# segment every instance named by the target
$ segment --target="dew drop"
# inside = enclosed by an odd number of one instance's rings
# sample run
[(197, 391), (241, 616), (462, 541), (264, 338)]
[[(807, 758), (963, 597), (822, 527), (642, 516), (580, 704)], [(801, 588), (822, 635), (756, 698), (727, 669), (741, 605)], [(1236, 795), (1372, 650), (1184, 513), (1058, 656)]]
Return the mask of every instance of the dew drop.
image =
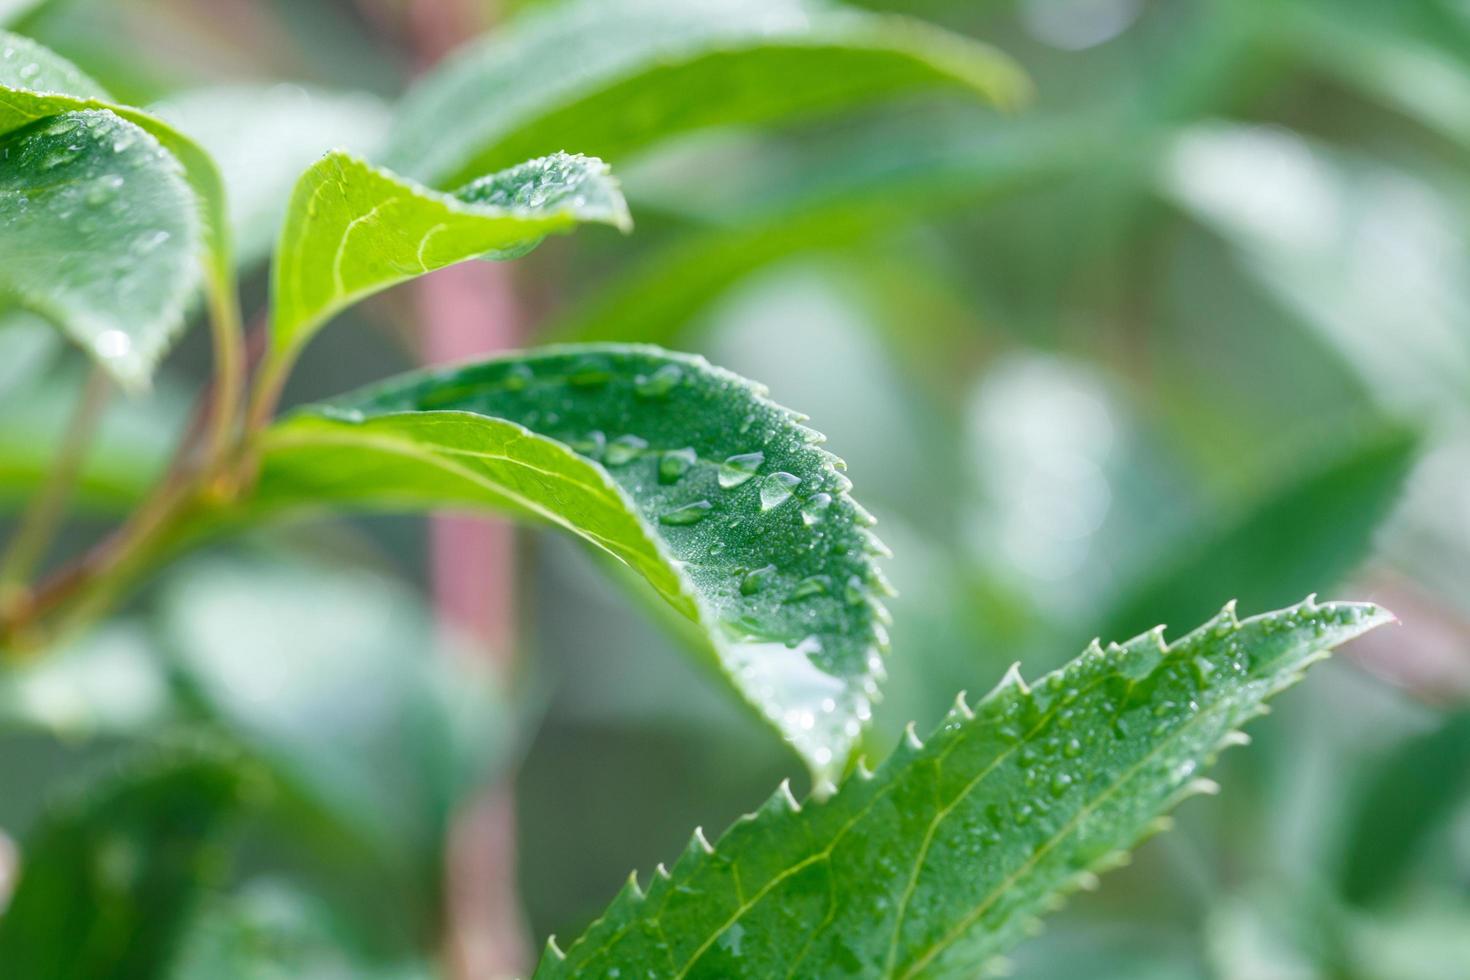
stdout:
[(635, 391), (638, 396), (648, 399), (660, 399), (666, 397), (683, 379), (683, 371), (679, 366), (667, 363), (648, 376), (639, 376), (635, 381)]
[(815, 596), (828, 594), (831, 589), (831, 581), (829, 577), (824, 575), (813, 575), (804, 579), (796, 585), (789, 597), (789, 601), (797, 601)]
[(752, 571), (742, 577), (739, 588), (742, 595), (749, 597), (767, 588), (775, 579), (777, 575), (777, 570), (774, 565), (768, 565)]
[(707, 516), (713, 506), (707, 501), (702, 500), (683, 506), (660, 516), (661, 524), (672, 526), (687, 526), (699, 523)]
[(1071, 775), (1066, 773), (1057, 773), (1052, 778), (1049, 784), (1049, 791), (1052, 797), (1058, 798), (1064, 795), (1073, 782)]
[(675, 483), (685, 475), (693, 466), (697, 460), (697, 456), (693, 448), (684, 448), (669, 451), (663, 454), (659, 463), (658, 478), (660, 483), (666, 485)]
[(149, 232), (145, 232), (136, 237), (130, 246), (133, 253), (139, 255), (149, 254), (165, 244), (171, 237), (169, 232), (161, 229)]
[(18, 70), (19, 78), (24, 81), (29, 81), (37, 77), (41, 71), (39, 64), (35, 63), (29, 63)]
[(515, 364), (509, 368), (501, 382), (503, 389), (509, 391), (517, 391), (524, 390), (534, 379), (534, 375), (530, 367), (524, 364)]
[(818, 493), (811, 497), (801, 508), (801, 512), (804, 523), (808, 525), (814, 525), (823, 520), (826, 512), (832, 502), (831, 496), (826, 493)]
[(721, 488), (730, 489), (742, 485), (754, 476), (764, 461), (764, 453), (757, 452), (729, 456), (720, 466), (718, 478)]
[(796, 486), (800, 484), (800, 479), (789, 472), (780, 471), (770, 475), (763, 481), (760, 493), (762, 510), (767, 511), (779, 506), (791, 497)]
[(637, 436), (631, 434), (618, 437), (610, 442), (605, 453), (604, 462), (610, 466), (621, 466), (630, 463), (644, 452), (648, 446), (647, 441)]
[(104, 331), (97, 336), (93, 343), (93, 348), (98, 355), (106, 359), (114, 359), (126, 356), (132, 351), (132, 342), (130, 337), (121, 330), (111, 329)]
[(598, 360), (586, 359), (574, 364), (567, 376), (568, 383), (575, 387), (596, 387), (608, 383), (612, 377), (612, 373), (606, 364)]

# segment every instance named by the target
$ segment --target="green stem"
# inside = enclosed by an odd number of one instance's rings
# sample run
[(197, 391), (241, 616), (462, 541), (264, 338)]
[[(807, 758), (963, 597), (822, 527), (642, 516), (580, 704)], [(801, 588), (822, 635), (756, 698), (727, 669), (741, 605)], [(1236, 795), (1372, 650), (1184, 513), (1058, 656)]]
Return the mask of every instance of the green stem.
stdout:
[(211, 473), (224, 463), (232, 450), (244, 384), (246, 367), (244, 354), (242, 321), (233, 274), (227, 271), (217, 271), (211, 278), (208, 298), (215, 365), (213, 393), (205, 442), (205, 471)]
[(60, 524), (103, 412), (110, 390), (106, 375), (99, 369), (94, 369), (88, 379), (68, 424), (50, 472), (29, 503), (0, 564), (0, 610), (9, 613), (17, 604), (24, 605), (28, 595), (26, 583), (38, 563), (42, 560)]

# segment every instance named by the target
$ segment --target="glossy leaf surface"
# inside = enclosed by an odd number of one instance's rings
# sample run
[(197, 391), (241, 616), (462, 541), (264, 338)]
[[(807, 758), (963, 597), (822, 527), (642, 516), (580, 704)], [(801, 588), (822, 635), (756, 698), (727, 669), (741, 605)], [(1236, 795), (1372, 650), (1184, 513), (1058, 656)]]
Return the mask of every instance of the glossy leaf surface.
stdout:
[(0, 174), (0, 294), (55, 323), (122, 384), (135, 388), (146, 386), (150, 373), (181, 327), (197, 275), (201, 230), (195, 199), (176, 160), (143, 130), (108, 111), (91, 110), (62, 114), (0, 137), (0, 155), (7, 162)]
[(873, 558), (884, 550), (866, 527), (873, 520), (849, 497), (838, 459), (816, 446), (820, 435), (799, 424), (799, 417), (767, 400), (762, 388), (696, 358), (647, 347), (556, 348), (407, 377), (292, 416), (267, 433), (256, 506), (274, 510), (310, 507), (483, 508), (565, 528), (629, 565), (681, 613), (704, 628), (720, 668), (743, 696), (775, 725), (822, 779), (839, 772), (876, 695), (886, 637), (881, 597), (886, 588)]
[(1097, 646), (1028, 689), (1015, 670), (972, 710), (961, 701), (925, 745), (912, 737), (872, 775), (859, 773), (827, 802), (798, 806), (784, 787), (757, 813), (735, 824), (712, 849), (698, 832), (672, 871), (656, 875), (646, 892), (631, 880), (603, 917), (563, 955), (550, 948), (536, 976), (653, 975), (673, 977), (864, 976), (971, 976), (1020, 939), (1036, 917), (1156, 828), (1160, 813), (1208, 785), (1196, 777), (1220, 749), (1239, 740), (1235, 730), (1332, 647), (1392, 618), (1372, 605), (1308, 603), (1239, 622), (1230, 607), (1204, 626), (1166, 646), (1160, 633), (1148, 633), (1122, 645)]
[(24, 862), (18, 887), (0, 924), (0, 958), (7, 980), (59, 980), (76, 977), (144, 977), (161, 975), (197, 895), (219, 866), (211, 846), (228, 818), (238, 807), (243, 776), (237, 762), (216, 750), (173, 748), (151, 750), (132, 758), (48, 814), (23, 843)]
[(409, 93), (389, 142), (389, 164), (434, 186), (451, 186), (515, 161), (572, 147), (613, 161), (668, 136), (706, 126), (763, 123), (838, 109), (924, 88), (953, 88), (1008, 106), (1026, 92), (1025, 79), (1008, 59), (983, 44), (905, 18), (864, 13), (801, 0), (580, 0), (531, 14), (494, 37), (467, 49)]
[[(209, 155), (188, 138), (148, 112), (110, 102), (105, 90), (70, 63), (26, 38), (0, 31), (0, 134), (8, 134), (47, 118), (73, 112), (107, 112), (146, 132), (173, 160), (194, 194), (191, 205), (201, 226), (195, 240), (205, 253), (209, 287), (215, 295), (230, 303), (234, 284), (225, 191), (220, 175)], [(178, 324), (161, 320), (158, 327), (138, 328), (130, 339), (134, 356), (105, 359), (101, 362), (123, 383), (137, 387), (147, 380)], [(65, 219), (82, 230), (89, 212), (80, 209)], [(144, 351), (154, 351), (152, 361), (143, 356)]]
[(590, 221), (626, 228), (629, 222), (623, 197), (601, 161), (563, 153), (530, 161), (474, 181), (451, 194), (435, 192), (341, 151), (325, 156), (301, 177), (294, 191), (277, 253), (273, 279), (273, 337), (282, 352), (299, 349), (333, 314), (357, 300), (402, 281), (471, 258), (513, 258), (527, 252), (549, 234), (566, 231)]

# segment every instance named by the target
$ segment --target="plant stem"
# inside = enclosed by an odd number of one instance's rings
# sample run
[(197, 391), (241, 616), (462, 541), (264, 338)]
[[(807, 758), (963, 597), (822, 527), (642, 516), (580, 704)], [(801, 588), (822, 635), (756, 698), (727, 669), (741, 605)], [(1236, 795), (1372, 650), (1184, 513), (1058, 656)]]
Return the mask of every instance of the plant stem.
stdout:
[(0, 564), (0, 614), (8, 618), (29, 602), (29, 590), (25, 584), (48, 548), (60, 524), (103, 412), (111, 387), (105, 373), (99, 368), (93, 368), (70, 419), (49, 473), (30, 501)]
[(232, 274), (220, 273), (213, 276), (208, 293), (209, 315), (214, 351), (214, 374), (205, 447), (205, 469), (212, 472), (226, 461), (232, 451), (246, 372), (241, 313)]

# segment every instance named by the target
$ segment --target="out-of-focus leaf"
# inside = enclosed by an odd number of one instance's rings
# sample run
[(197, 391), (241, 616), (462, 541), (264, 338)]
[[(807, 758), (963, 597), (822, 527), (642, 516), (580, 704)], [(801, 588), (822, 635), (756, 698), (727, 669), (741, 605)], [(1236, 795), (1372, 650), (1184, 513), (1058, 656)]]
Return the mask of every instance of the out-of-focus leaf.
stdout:
[(450, 194), (436, 192), (341, 152), (332, 152), (301, 176), (293, 194), (274, 264), (272, 333), (278, 357), (289, 358), (335, 313), (359, 299), (432, 270), (473, 258), (514, 258), (526, 253), (549, 234), (568, 231), (588, 221), (627, 229), (629, 221), (623, 197), (602, 161), (563, 153), (533, 160), (480, 178)]
[(586, 976), (617, 969), (680, 977), (860, 974), (902, 977), (973, 975), (1014, 943), (1057, 896), (1091, 881), (1094, 872), (1158, 827), (1159, 814), (1206, 786), (1196, 775), (1273, 696), (1333, 647), (1392, 618), (1371, 604), (1306, 604), (1240, 622), (1230, 610), (1170, 645), (1154, 632), (1106, 649), (1097, 646), (1028, 689), (1015, 670), (972, 711), (961, 701), (925, 746), (912, 737), (873, 775), (859, 773), (829, 801), (798, 806), (783, 786), (759, 812), (734, 825), (712, 849), (697, 832), (672, 871), (657, 874), (646, 892), (632, 879), (602, 918), (563, 954), (551, 947), (537, 976)]
[(427, 965), (393, 966), (376, 963), (353, 949), (354, 943), (327, 905), (282, 883), (259, 881), (228, 897), (217, 897), (205, 905), (190, 924), (176, 961), (166, 975), (168, 980), (387, 980), (429, 980), (436, 975)]
[(471, 669), (470, 661), (447, 657), (427, 610), (406, 591), (378, 575), (310, 566), (278, 558), (276, 565), (200, 561), (171, 580), (164, 599), (164, 624), (184, 681), (221, 725), (270, 764), (285, 781), (398, 868), (401, 862), (412, 875), (433, 867), (453, 807), (492, 777), (508, 746), (507, 717), (489, 678)]
[(34, 382), (54, 359), (60, 344), (55, 332), (43, 319), (22, 310), (14, 310), (0, 315), (0, 398), (8, 398), (16, 387)]
[(1285, 130), (1211, 124), (1194, 127), (1178, 138), (1161, 175), (1165, 194), (1236, 247), (1241, 266), (1371, 384), (1376, 395), (1391, 409), (1433, 413), (1463, 400), (1470, 384), (1470, 244), (1453, 205), (1420, 179), (1391, 168), (1334, 154)]
[(1103, 636), (1162, 622), (1187, 622), (1198, 618), (1200, 608), (1232, 597), (1250, 605), (1280, 602), (1283, 594), (1299, 593), (1319, 582), (1329, 586), (1345, 575), (1366, 552), (1373, 532), (1397, 499), (1417, 449), (1419, 440), (1397, 429), (1371, 438), (1270, 494), (1233, 522), (1212, 530), (1205, 529), (1193, 540), (1180, 542), (1155, 561), (1142, 578), (1116, 600), (1101, 621)]
[(10, 25), (35, 12), (50, 0), (0, 0), (0, 26)]
[(0, 295), (54, 322), (124, 385), (136, 389), (146, 385), (153, 368), (183, 324), (186, 305), (195, 286), (200, 230), (195, 199), (173, 157), (141, 129), (108, 112), (86, 111), (61, 115), (0, 137), (0, 155), (7, 161), (0, 180)]
[(1439, 829), (1470, 792), (1470, 712), (1450, 716), (1440, 728), (1403, 743), (1366, 773), (1349, 814), (1342, 850), (1341, 888), (1346, 899), (1359, 905), (1382, 902), (1393, 897), (1433, 832)]
[[(223, 182), (211, 158), (195, 143), (149, 113), (109, 102), (106, 92), (67, 61), (27, 39), (0, 30), (0, 133), (16, 140), (16, 131), (51, 117), (74, 113), (82, 120), (116, 117), (111, 145), (119, 166), (163, 149), (171, 165), (151, 168), (175, 181), (178, 167), (192, 192), (189, 218), (175, 217), (170, 210), (157, 212), (160, 224), (128, 242), (136, 248), (135, 264), (152, 260), (154, 251), (173, 252), (182, 244), (172, 224), (185, 221), (191, 248), (204, 248), (209, 290), (223, 302), (233, 303), (234, 280)], [(143, 385), (165, 350), (183, 310), (163, 317), (155, 327), (135, 322), (95, 350), (101, 362), (125, 384)], [(103, 174), (92, 193), (105, 196), (98, 201), (75, 200), (70, 214), (60, 209), (54, 219), (69, 223), (72, 236), (81, 239), (111, 235), (118, 222), (113, 211), (126, 206), (135, 221), (157, 208), (162, 201), (137, 197), (137, 185), (127, 185), (127, 173)], [(72, 168), (102, 163), (101, 146), (88, 146), (80, 136), (59, 145), (77, 156)], [(82, 193), (74, 182), (43, 185), (55, 200)], [(191, 263), (186, 287), (168, 279), (152, 285), (155, 290), (183, 291), (194, 284)], [(36, 163), (44, 169), (50, 159), (59, 167), (67, 164), (60, 152)], [(55, 319), (67, 311), (53, 306), (36, 311)], [(24, 179), (19, 167), (6, 169), (12, 182)], [(6, 203), (14, 208), (20, 198), (6, 193)], [(94, 274), (94, 282), (106, 284), (111, 276)], [(82, 330), (84, 342), (98, 331), (88, 328)], [(129, 342), (129, 349), (117, 354), (122, 345), (117, 336)], [(124, 176), (121, 187), (110, 178)], [(146, 329), (145, 339), (134, 335)]]
[(1295, 0), (1291, 4), (1255, 3), (1262, 21), (1261, 33), (1267, 43), (1289, 57), (1313, 66), (1354, 89), (1466, 147), (1470, 147), (1470, 27), (1436, 2), (1383, 3), (1334, 0)]
[[(174, 385), (161, 383), (146, 399), (134, 399), (114, 404), (103, 419), (77, 478), (76, 503), (84, 508), (104, 512), (124, 511), (141, 501), (168, 463), (188, 410), (189, 393)], [(52, 466), (55, 453), (85, 379), (74, 371), (55, 371), (30, 378), (27, 383), (0, 395), (0, 511), (22, 503), (43, 483)]]
[(251, 264), (265, 257), (274, 245), (293, 185), (303, 171), (329, 150), (344, 149), (369, 157), (376, 154), (388, 125), (389, 110), (378, 98), (362, 93), (341, 93), (285, 84), (268, 87), (234, 86), (200, 89), (179, 94), (150, 107), (150, 111), (191, 136), (217, 160), (228, 193), (229, 217), (239, 264)]
[(799, 416), (766, 400), (763, 388), (698, 359), (653, 348), (591, 346), (550, 349), (401, 378), (290, 417), (264, 435), (262, 473), (253, 506), (258, 509), (476, 507), (565, 528), (629, 565), (680, 613), (703, 628), (718, 666), (742, 696), (785, 736), (823, 782), (839, 773), (877, 694), (885, 638), (884, 582), (873, 558), (885, 550), (866, 526), (873, 521), (848, 495), (839, 460), (816, 445), (822, 437), (799, 423)]
[(829, 249), (900, 231), (922, 217), (961, 204), (976, 204), (1051, 180), (1077, 162), (1077, 138), (1048, 126), (1015, 135), (954, 138), (951, 134), (898, 133), (887, 139), (864, 140), (784, 173), (776, 184), (752, 182), (735, 201), (718, 200), (703, 218), (716, 226), (682, 236), (618, 275), (611, 285), (563, 314), (550, 328), (553, 335), (570, 340), (592, 339), (668, 343), (705, 306), (750, 272), (801, 252)]
[(497, 35), (466, 50), (420, 84), (405, 100), (389, 143), (389, 165), (434, 186), (451, 186), (518, 160), (571, 147), (614, 160), (674, 134), (712, 125), (764, 123), (828, 111), (924, 88), (952, 88), (1004, 106), (1016, 102), (1027, 90), (1024, 78), (1008, 59), (986, 46), (909, 19), (868, 14), (808, 0), (577, 0), (523, 17)]
[(140, 623), (111, 623), (36, 661), (0, 671), (0, 728), (37, 728), (68, 737), (140, 733), (168, 718), (172, 705), (169, 683), (153, 643)]
[(68, 980), (75, 978), (151, 977), (162, 975), (200, 888), (215, 878), (219, 863), (212, 847), (228, 818), (238, 809), (244, 778), (238, 762), (218, 749), (178, 747), (150, 749), (131, 758), (54, 809), (22, 841), (22, 874), (10, 906), (0, 921), (0, 958), (7, 980)]

